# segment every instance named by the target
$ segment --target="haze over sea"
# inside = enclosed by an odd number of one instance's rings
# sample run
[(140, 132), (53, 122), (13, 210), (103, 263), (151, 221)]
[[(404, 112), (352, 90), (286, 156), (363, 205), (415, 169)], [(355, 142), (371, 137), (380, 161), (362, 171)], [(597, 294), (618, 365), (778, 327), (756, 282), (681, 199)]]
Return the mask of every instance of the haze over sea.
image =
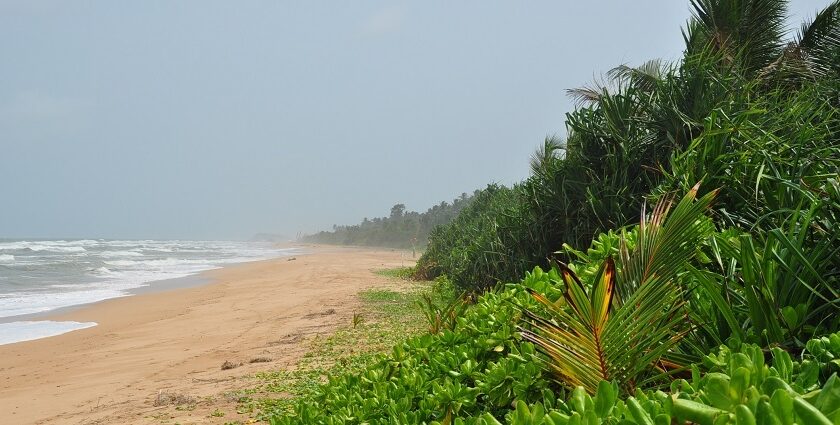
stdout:
[(185, 277), (230, 264), (268, 259), (292, 254), (296, 250), (279, 248), (273, 243), (261, 242), (150, 240), (19, 240), (0, 239), (0, 345), (51, 336), (96, 325), (95, 323), (63, 322), (44, 320), (33, 320), (30, 315), (130, 295), (135, 291), (161, 281)]

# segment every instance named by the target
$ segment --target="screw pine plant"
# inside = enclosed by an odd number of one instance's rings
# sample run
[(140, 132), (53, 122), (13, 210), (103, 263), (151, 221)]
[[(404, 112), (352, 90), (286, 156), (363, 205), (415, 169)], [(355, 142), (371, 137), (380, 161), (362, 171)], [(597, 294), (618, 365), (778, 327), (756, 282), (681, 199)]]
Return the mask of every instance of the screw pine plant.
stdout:
[(543, 315), (524, 308), (527, 323), (521, 330), (523, 339), (534, 343), (545, 356), (545, 367), (565, 386), (573, 387), (581, 386), (593, 394), (602, 380), (618, 382), (623, 389), (631, 391), (655, 369), (680, 367), (662, 358), (668, 358), (668, 352), (691, 330), (684, 311), (686, 289), (676, 278), (694, 256), (700, 243), (711, 232), (712, 227), (705, 214), (716, 192), (712, 191), (695, 202), (698, 184), (681, 200), (670, 214), (671, 201), (661, 201), (654, 209), (649, 220), (642, 219), (635, 246), (631, 251), (623, 242), (620, 248), (618, 268), (610, 256), (606, 259), (590, 285), (585, 285), (570, 267), (559, 263), (564, 291), (562, 299), (554, 302), (532, 289), (531, 294), (546, 309)]
[(739, 323), (730, 324), (732, 334), (745, 336), (747, 340), (767, 345), (779, 345), (792, 349), (800, 345), (808, 338), (836, 329), (840, 322), (837, 315), (840, 310), (840, 289), (838, 283), (836, 259), (840, 252), (840, 238), (834, 233), (813, 235), (814, 209), (801, 214), (794, 212), (784, 227), (776, 228), (763, 235), (753, 236), (749, 234), (715, 235), (711, 253), (720, 261), (717, 266), (725, 273), (714, 277), (725, 282), (729, 289), (739, 296), (730, 296), (731, 302), (717, 302), (715, 306), (717, 310), (734, 316), (739, 309), (745, 311), (749, 319), (744, 330)]
[(451, 300), (447, 303), (440, 305), (436, 304), (429, 295), (423, 294), (423, 301), (417, 302), (429, 324), (429, 334), (437, 334), (444, 330), (454, 330), (457, 324), (457, 319), (462, 316), (465, 310), (469, 305), (466, 301), (466, 295), (464, 294)]

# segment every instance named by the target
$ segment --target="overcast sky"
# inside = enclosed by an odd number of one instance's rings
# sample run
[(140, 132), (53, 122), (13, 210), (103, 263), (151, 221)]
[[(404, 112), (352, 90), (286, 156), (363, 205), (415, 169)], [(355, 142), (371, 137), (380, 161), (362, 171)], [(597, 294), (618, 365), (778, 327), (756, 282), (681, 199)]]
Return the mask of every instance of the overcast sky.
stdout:
[[(564, 134), (564, 114), (573, 107), (564, 90), (582, 85), (618, 64), (636, 65), (653, 58), (677, 59), (683, 47), (680, 29), (689, 15), (688, 1), (535, 1), (523, 2), (449, 1), (396, 2), (360, 1), (86, 1), (0, 0), (0, 237), (183, 238), (248, 238), (259, 231), (293, 235), (387, 214), (395, 202), (417, 211), (493, 182), (511, 184), (527, 177), (529, 156), (549, 134)], [(796, 21), (829, 1), (801, 0), (792, 3)]]

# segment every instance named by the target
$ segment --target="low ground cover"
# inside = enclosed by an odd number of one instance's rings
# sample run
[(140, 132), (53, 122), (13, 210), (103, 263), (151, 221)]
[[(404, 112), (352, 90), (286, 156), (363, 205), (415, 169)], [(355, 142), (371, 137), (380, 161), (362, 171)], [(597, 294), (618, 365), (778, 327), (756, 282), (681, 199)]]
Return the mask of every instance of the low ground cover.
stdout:
[(329, 336), (317, 337), (311, 341), (309, 351), (293, 369), (255, 373), (256, 385), (248, 389), (231, 395), (239, 400), (237, 411), (250, 414), (257, 420), (265, 420), (270, 417), (290, 413), (295, 403), (312, 398), (328, 376), (357, 373), (375, 362), (394, 345), (409, 336), (424, 332), (427, 327), (421, 303), (427, 296), (440, 303), (452, 295), (445, 288), (432, 282), (411, 281), (404, 278), (412, 272), (408, 267), (373, 271), (378, 275), (391, 277), (395, 284), (387, 287), (362, 291), (357, 295), (363, 307), (349, 321)]
[[(704, 286), (697, 281), (708, 278), (708, 270), (699, 271), (696, 265), (711, 262), (705, 253), (718, 235), (706, 213), (715, 193), (696, 199), (696, 188), (678, 203), (661, 202), (637, 228), (600, 235), (587, 252), (572, 252), (579, 260), (569, 264), (558, 263), (546, 272), (537, 267), (519, 282), (500, 286), (477, 297), (472, 305), (459, 311), (451, 323), (396, 343), (388, 356), (378, 356), (361, 369), (337, 371), (269, 419), (272, 424), (551, 424), (668, 424), (675, 420), (703, 424), (753, 424), (758, 417), (784, 424), (828, 424), (840, 422), (840, 385), (836, 376), (840, 354), (840, 334), (803, 341), (777, 341), (745, 331), (721, 341), (699, 325), (712, 318), (703, 315), (715, 310), (711, 295), (725, 288), (725, 279), (712, 279), (716, 284)], [(375, 292), (369, 298), (395, 304), (402, 295)]]

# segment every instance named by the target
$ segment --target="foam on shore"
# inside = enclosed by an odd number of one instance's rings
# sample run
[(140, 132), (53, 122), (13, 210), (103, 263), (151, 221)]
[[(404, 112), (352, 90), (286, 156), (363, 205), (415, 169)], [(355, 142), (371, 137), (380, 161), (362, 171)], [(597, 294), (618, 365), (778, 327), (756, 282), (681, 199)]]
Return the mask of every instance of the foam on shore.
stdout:
[(4, 323), (0, 323), (0, 345), (15, 343), (60, 335), (72, 331), (89, 328), (98, 325), (94, 322), (55, 321), (46, 320), (42, 321), (23, 321)]
[[(199, 273), (232, 264), (263, 260), (291, 255), (297, 250), (280, 248), (270, 243), (211, 241), (185, 241), (57, 240), (20, 241), (0, 240), (0, 322), (14, 321), (19, 316), (30, 315), (127, 296), (151, 287), (152, 283), (194, 276)], [(21, 317), (17, 321), (32, 319)]]

